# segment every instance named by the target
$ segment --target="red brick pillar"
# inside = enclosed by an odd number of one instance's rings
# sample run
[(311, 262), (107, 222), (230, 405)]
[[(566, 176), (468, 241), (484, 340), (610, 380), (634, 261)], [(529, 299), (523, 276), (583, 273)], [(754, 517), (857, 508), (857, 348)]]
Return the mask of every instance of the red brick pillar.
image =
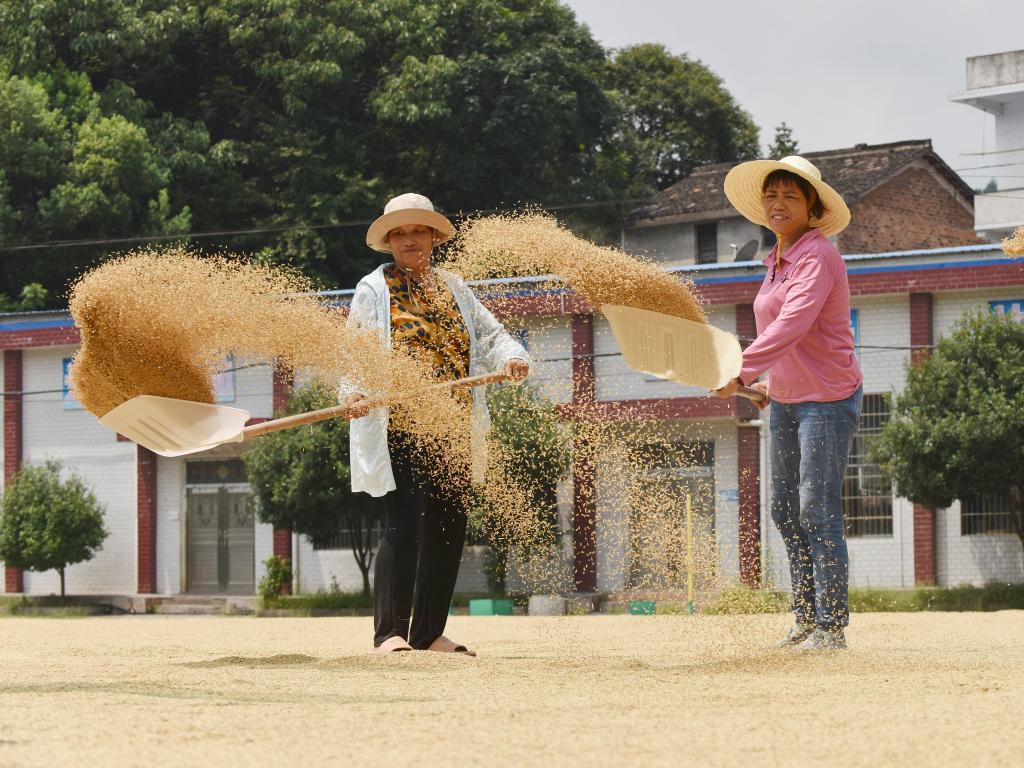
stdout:
[(936, 559), (935, 510), (918, 504), (913, 504), (913, 531), (914, 575), (915, 583), (929, 586), (936, 584)]
[[(272, 397), (272, 405), (274, 414), (282, 413), (286, 410), (294, 381), (293, 372), (288, 368), (280, 365), (275, 367), (273, 376)], [(291, 561), (293, 556), (292, 551), (292, 535), (290, 529), (280, 528), (274, 528), (273, 535), (273, 555)], [(291, 594), (291, 584), (286, 584), (284, 590), (286, 594)]]
[[(23, 350), (4, 350), (4, 388), (3, 409), (4, 431), (4, 480), (5, 486), (21, 468), (23, 453), (23, 412), (22, 408), (23, 364)], [(20, 568), (5, 567), (5, 591), (9, 593), (19, 593), (24, 591), (23, 575)]]
[(755, 589), (761, 585), (761, 543), (760, 512), (761, 508), (760, 485), (760, 427), (737, 427), (738, 453), (738, 476), (739, 496), (738, 500), (739, 536), (739, 561), (741, 582)]
[[(583, 437), (577, 436), (574, 448), (573, 477), (573, 504), (574, 584), (578, 592), (596, 592), (596, 511), (595, 468), (592, 448)], [(593, 315), (572, 315), (572, 386), (573, 404), (577, 412), (594, 403), (595, 395)]]
[(137, 594), (153, 594), (157, 592), (156, 548), (157, 542), (157, 455), (141, 445), (137, 445), (136, 457), (137, 469)]
[[(934, 585), (936, 581), (937, 570), (936, 553), (936, 511), (917, 504), (913, 508), (913, 542), (915, 583)], [(914, 365), (927, 358), (934, 343), (933, 326), (933, 298), (931, 293), (911, 293), (909, 297), (910, 301), (910, 324), (911, 360)]]
[[(756, 589), (761, 583), (761, 558), (760, 427), (737, 427), (739, 500), (738, 505), (740, 578), (745, 585)], [(757, 336), (755, 315), (751, 304), (736, 305), (736, 331), (744, 348)], [(738, 412), (744, 418), (754, 418), (756, 413), (747, 408)], [(750, 405), (744, 400), (741, 407)]]

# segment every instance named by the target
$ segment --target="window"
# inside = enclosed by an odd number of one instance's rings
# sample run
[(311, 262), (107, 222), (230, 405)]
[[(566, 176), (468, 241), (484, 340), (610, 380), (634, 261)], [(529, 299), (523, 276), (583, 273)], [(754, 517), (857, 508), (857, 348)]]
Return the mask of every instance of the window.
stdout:
[(1015, 528), (1013, 524), (1011, 501), (1006, 494), (991, 494), (961, 500), (961, 535), (977, 535), (1015, 533)]
[(868, 455), (871, 439), (880, 433), (890, 416), (889, 402), (884, 394), (868, 394), (864, 397), (859, 427), (854, 437), (843, 487), (843, 505), (847, 535), (852, 537), (869, 536), (891, 536), (893, 532), (891, 484), (882, 473), (879, 466), (871, 462)]
[[(330, 538), (325, 541), (314, 544), (314, 550), (353, 549), (353, 531), (345, 526), (344, 517), (339, 516), (339, 528)], [(378, 517), (371, 520), (363, 519), (363, 524), (369, 526), (369, 540), (370, 550), (376, 551), (383, 535), (383, 519)], [(365, 531), (357, 531), (357, 535), (365, 535)]]
[(697, 253), (696, 264), (716, 263), (718, 259), (717, 234), (717, 223), (707, 223), (696, 225)]

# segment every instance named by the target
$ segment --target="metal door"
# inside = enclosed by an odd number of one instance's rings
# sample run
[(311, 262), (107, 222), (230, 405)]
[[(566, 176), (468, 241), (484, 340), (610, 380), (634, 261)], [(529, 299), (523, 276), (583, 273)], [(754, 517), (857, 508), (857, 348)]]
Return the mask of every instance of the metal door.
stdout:
[(255, 591), (254, 554), (254, 518), (251, 497), (246, 486), (238, 484), (226, 485), (192, 485), (187, 491), (187, 591), (192, 593), (239, 594), (251, 594)]

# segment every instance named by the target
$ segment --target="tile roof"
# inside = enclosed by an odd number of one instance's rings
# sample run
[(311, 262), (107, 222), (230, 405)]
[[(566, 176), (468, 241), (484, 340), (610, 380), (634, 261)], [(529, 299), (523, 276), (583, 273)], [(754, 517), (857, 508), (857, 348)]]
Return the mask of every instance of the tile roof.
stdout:
[[(973, 191), (932, 149), (931, 140), (915, 140), (876, 145), (861, 144), (851, 148), (801, 153), (805, 157), (818, 167), (824, 180), (836, 189), (850, 205), (905, 166), (921, 158), (928, 160), (942, 176), (970, 200), (973, 200)], [(731, 209), (723, 190), (724, 177), (736, 162), (699, 166), (690, 175), (655, 195), (650, 202), (632, 211), (626, 222), (652, 221), (661, 218)]]

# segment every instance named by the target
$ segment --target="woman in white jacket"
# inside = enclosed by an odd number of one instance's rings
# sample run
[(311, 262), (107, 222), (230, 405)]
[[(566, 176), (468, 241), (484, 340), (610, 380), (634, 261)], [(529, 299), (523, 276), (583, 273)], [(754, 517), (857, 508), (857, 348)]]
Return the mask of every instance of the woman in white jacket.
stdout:
[[(431, 460), (401, 432), (389, 427), (388, 408), (377, 408), (353, 420), (350, 428), (351, 490), (385, 497), (384, 535), (375, 558), (374, 593), (375, 649), (383, 653), (413, 649), (476, 654), (443, 635), (466, 534), (465, 494), (448, 482), (442, 486), (426, 466)], [(517, 381), (526, 377), (530, 368), (526, 351), (486, 309), (457, 275), (430, 266), (433, 247), (454, 235), (453, 225), (422, 195), (407, 193), (392, 199), (367, 231), (367, 246), (393, 255), (394, 261), (377, 268), (358, 283), (351, 305), (349, 323), (381, 330), (384, 345), (401, 344), (433, 361), (437, 376), (444, 381), (500, 370)], [(483, 389), (472, 389), (472, 415), (475, 431), (485, 431), (489, 423)], [(347, 402), (357, 406), (360, 395), (351, 395)]]

